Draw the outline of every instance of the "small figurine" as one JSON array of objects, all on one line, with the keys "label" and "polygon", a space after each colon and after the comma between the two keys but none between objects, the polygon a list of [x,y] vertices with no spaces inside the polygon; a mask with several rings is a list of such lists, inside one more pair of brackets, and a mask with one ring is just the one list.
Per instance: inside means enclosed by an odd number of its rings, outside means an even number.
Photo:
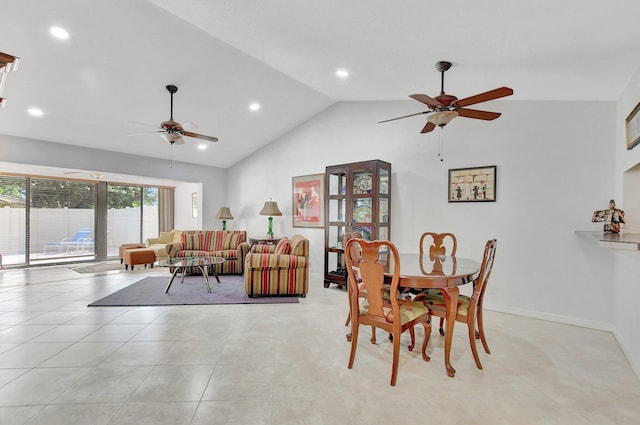
[{"label": "small figurine", "polygon": [[609,210],[601,210],[593,212],[592,222],[604,222],[603,232],[607,233],[620,233],[620,224],[625,223],[624,216],[624,211],[620,209],[615,209],[615,201],[611,198],[609,205]]}]

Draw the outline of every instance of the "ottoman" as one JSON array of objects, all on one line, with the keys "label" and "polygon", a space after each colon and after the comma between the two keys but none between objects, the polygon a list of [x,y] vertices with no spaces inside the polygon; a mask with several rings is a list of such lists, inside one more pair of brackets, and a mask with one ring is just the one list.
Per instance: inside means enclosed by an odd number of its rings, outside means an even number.
[{"label": "ottoman", "polygon": [[148,263],[152,268],[155,261],[155,253],[153,249],[147,248],[134,248],[124,250],[123,255],[123,261],[125,265],[125,269],[128,270],[128,267],[131,266],[131,270],[134,270],[134,266],[137,265],[144,264],[146,269]]},{"label": "ottoman", "polygon": [[119,256],[120,262],[122,265],[123,261],[123,254],[126,249],[141,248],[145,248],[146,246],[145,244],[139,243],[125,243],[119,246]]}]

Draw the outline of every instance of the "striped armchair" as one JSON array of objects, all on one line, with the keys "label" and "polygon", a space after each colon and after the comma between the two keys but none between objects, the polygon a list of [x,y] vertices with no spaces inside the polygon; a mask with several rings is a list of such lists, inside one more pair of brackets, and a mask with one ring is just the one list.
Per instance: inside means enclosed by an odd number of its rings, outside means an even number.
[{"label": "striped armchair", "polygon": [[277,245],[254,245],[245,258],[245,289],[249,297],[259,296],[288,295],[297,295],[304,298],[308,291],[309,269],[309,240],[300,235],[295,235],[290,238],[282,238]]},{"label": "striped armchair", "polygon": [[[200,230],[186,230],[182,232],[180,243],[173,243],[166,246],[166,251],[170,258],[183,257],[212,256],[225,258],[225,263],[214,265],[217,274],[243,274],[244,270],[244,260],[249,250],[249,246],[246,240],[246,231]],[[195,274],[200,272],[195,268],[185,270],[187,274]]]}]

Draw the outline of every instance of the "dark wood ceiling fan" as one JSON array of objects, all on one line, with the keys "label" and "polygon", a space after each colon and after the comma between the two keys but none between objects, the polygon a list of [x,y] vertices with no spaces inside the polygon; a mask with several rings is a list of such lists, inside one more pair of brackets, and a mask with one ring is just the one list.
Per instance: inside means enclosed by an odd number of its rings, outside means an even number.
[{"label": "dark wood ceiling fan", "polygon": [[[171,98],[170,109],[170,116],[169,120],[162,122],[159,127],[152,125],[151,126],[158,128],[158,131],[152,133],[161,133],[161,137],[172,144],[184,144],[183,136],[190,137],[215,142],[219,140],[217,137],[207,136],[189,131],[184,127],[195,126],[192,124],[181,124],[173,119],[173,95],[178,91],[178,87],[174,85],[167,85],[166,88],[170,93]],[[149,126],[150,124],[135,122],[135,123]],[[130,135],[150,134],[148,133],[137,133]]]},{"label": "dark wood ceiling fan", "polygon": [[468,106],[512,95],[513,89],[506,87],[502,87],[472,96],[463,99],[459,99],[455,96],[445,93],[444,88],[444,73],[452,66],[451,62],[444,61],[440,61],[435,64],[437,71],[441,73],[441,94],[433,98],[425,94],[413,94],[408,96],[428,106],[429,110],[381,121],[379,123],[387,122],[425,114],[432,114],[428,117],[428,121],[420,133],[427,133],[432,131],[437,126],[443,127],[458,116],[475,119],[486,120],[490,121],[499,117],[501,113],[465,108]]}]

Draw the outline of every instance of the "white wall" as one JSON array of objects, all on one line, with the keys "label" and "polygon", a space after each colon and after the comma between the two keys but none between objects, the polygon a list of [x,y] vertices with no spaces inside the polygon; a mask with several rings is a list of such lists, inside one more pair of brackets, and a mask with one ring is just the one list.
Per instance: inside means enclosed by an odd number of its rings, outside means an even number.
[{"label": "white wall", "polygon": [[[176,186],[176,228],[191,229],[212,228],[218,224],[215,215],[219,207],[224,204],[226,196],[226,169],[174,162],[171,168],[167,161],[158,159],[85,148],[16,137],[0,134],[0,161],[11,163],[58,167],[155,178],[166,179],[166,185]],[[192,219],[191,196],[192,191],[203,195],[199,197],[201,203],[198,219]]]},{"label": "white wall", "polygon": [[[614,286],[615,290],[614,309],[614,319],[615,335],[627,358],[638,376],[640,376],[640,314],[637,309],[640,304],[640,252],[631,252],[615,251],[615,269]],[[624,209],[627,217],[631,216],[631,222],[639,222],[640,210],[636,206],[640,197],[640,191],[638,187],[629,187],[623,188],[624,173],[640,163],[640,145],[630,151],[626,150],[626,140],[625,119],[640,100],[640,68],[632,79],[618,102],[616,118],[616,165],[615,169],[616,181],[616,201],[621,198],[622,202],[617,202],[617,207]],[[628,179],[626,184],[636,184],[638,179]],[[636,196],[627,203],[627,199],[622,197],[623,192],[627,197]],[[640,233],[640,229],[633,229],[634,232]]]},{"label": "white wall", "polygon": [[[291,176],[322,173],[327,165],[379,158],[392,164],[392,222],[391,239],[402,252],[416,251],[422,231],[452,231],[459,237],[458,255],[480,259],[486,239],[498,238],[497,257],[486,302],[487,308],[602,329],[612,330],[613,316],[612,271],[614,255],[574,236],[574,230],[599,230],[601,225],[590,223],[592,211],[607,207],[614,187],[616,106],[614,102],[533,102],[499,101],[485,108],[503,112],[502,117],[492,123],[458,117],[444,129],[444,163],[438,160],[438,128],[431,135],[418,134],[425,122],[423,116],[377,125],[380,120],[420,111],[420,105],[412,101],[338,103],[229,170],[228,181],[229,206],[240,218],[235,222],[250,233],[265,234],[266,218],[257,215],[264,201],[270,197],[277,201],[285,216],[274,219],[278,233],[288,235],[299,232],[311,240],[311,273],[323,274],[323,229],[291,228]],[[498,165],[497,203],[447,203],[447,169],[489,165]]]}]

